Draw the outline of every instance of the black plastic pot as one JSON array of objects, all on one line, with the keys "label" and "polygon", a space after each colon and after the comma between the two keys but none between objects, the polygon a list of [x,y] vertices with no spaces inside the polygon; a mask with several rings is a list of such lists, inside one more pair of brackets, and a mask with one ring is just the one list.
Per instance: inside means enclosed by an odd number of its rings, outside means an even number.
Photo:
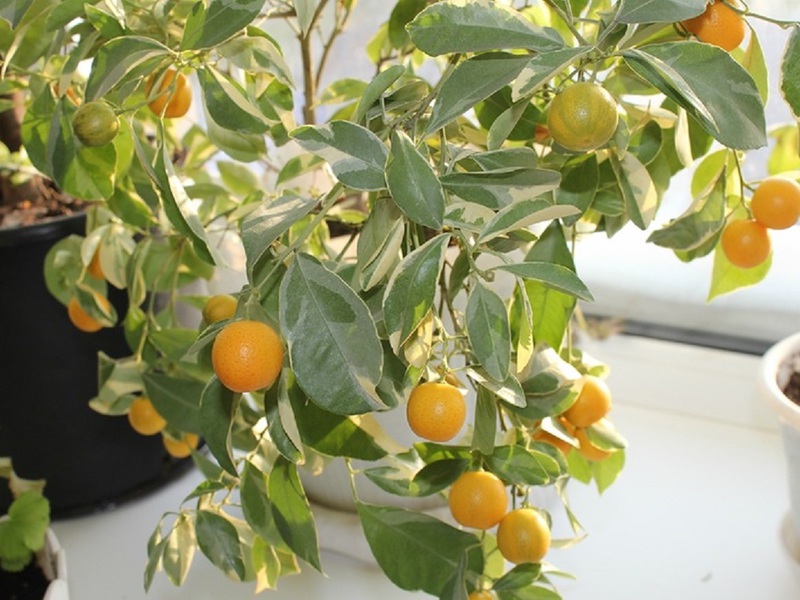
[{"label": "black plastic pot", "polygon": [[[125,418],[99,415],[88,406],[88,401],[97,394],[97,355],[101,350],[114,358],[131,354],[120,327],[104,329],[96,333],[83,333],[71,325],[65,308],[46,289],[42,272],[45,256],[52,244],[71,233],[84,233],[85,217],[80,215],[9,230],[0,230],[0,456],[11,456],[16,472],[27,479],[47,479],[46,491],[54,518],[78,515],[105,509],[157,487],[181,473],[192,463],[190,459],[176,461],[166,454],[159,436],[142,436],[133,431]],[[125,313],[125,295],[111,288],[110,299],[121,315]],[[0,515],[6,511],[11,498],[0,495]]]}]

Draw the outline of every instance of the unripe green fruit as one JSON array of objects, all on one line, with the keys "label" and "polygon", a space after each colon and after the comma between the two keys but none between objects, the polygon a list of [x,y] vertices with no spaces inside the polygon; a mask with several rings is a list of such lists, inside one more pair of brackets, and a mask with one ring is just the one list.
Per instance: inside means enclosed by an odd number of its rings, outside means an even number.
[{"label": "unripe green fruit", "polygon": [[102,146],[112,141],[119,131],[119,121],[114,111],[107,103],[100,101],[93,101],[84,104],[77,110],[72,119],[73,132],[83,145],[93,147]]}]

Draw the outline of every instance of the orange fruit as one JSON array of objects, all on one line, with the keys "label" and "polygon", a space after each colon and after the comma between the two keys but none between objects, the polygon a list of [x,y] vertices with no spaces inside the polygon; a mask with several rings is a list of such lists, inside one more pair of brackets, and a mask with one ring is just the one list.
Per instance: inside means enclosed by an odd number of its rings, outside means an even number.
[{"label": "orange fruit", "polygon": [[577,428],[574,433],[579,445],[578,450],[581,455],[588,460],[593,461],[601,461],[609,457],[612,452],[607,450],[602,449],[594,445],[590,440],[584,428]]},{"label": "orange fruit", "polygon": [[794,180],[785,177],[773,176],[765,179],[758,185],[752,197],[750,206],[753,217],[758,223],[770,229],[786,229],[795,225],[800,217],[800,185]]},{"label": "orange fruit", "polygon": [[724,228],[720,240],[722,251],[730,263],[740,268],[746,269],[755,267],[765,262],[769,257],[771,250],[771,243],[768,231],[765,227],[753,219],[741,219],[732,221]]},{"label": "orange fruit", "polygon": [[[176,118],[184,116],[190,108],[192,100],[192,91],[186,76],[173,68],[170,68],[162,75],[157,97],[148,104],[151,111],[157,116],[167,118]],[[150,98],[152,88],[156,81],[156,76],[152,75],[146,82],[145,91],[146,95]]]},{"label": "orange fruit", "polygon": [[97,279],[103,279],[104,275],[100,261],[100,252],[99,247],[94,254],[87,268],[87,272],[93,277]]},{"label": "orange fruit", "polygon": [[611,392],[604,380],[592,375],[585,375],[583,380],[580,392],[576,400],[563,414],[564,418],[575,427],[584,428],[596,422],[608,414],[611,409]]},{"label": "orange fruit", "polygon": [[220,294],[209,297],[202,309],[202,315],[204,320],[208,325],[216,322],[232,318],[235,314],[237,306],[237,300],[234,296],[227,294]]},{"label": "orange fruit", "polygon": [[414,433],[420,437],[431,441],[442,442],[447,441],[456,436],[463,426],[466,416],[466,404],[463,393],[456,387],[447,383],[439,382],[426,382],[417,386],[412,392],[407,403],[407,419],[410,427]]},{"label": "orange fruit", "polygon": [[[103,328],[103,324],[99,321],[87,313],[80,305],[76,297],[72,297],[69,302],[67,307],[69,319],[76,328],[84,332],[91,333],[96,332]],[[96,297],[105,310],[110,310],[110,305],[108,301],[105,297],[98,294]]]},{"label": "orange fruit", "polygon": [[117,135],[119,128],[119,120],[111,106],[102,101],[91,101],[80,106],[72,117],[72,126],[74,134],[84,146],[95,147],[102,146],[112,141]]},{"label": "orange fruit", "polygon": [[499,550],[505,559],[515,564],[540,562],[549,550],[551,542],[550,528],[544,516],[538,511],[531,508],[520,508],[510,512],[501,519],[497,532],[497,542]]},{"label": "orange fruit", "polygon": [[477,590],[472,592],[468,596],[468,600],[496,600],[495,595],[491,592],[487,590]]},{"label": "orange fruit", "polygon": [[[746,26],[743,16],[721,0],[712,0],[703,13],[697,17],[681,22],[683,28],[703,42],[717,46],[729,52],[740,46],[745,36]],[[727,1],[737,8],[741,7],[738,1],[734,0]]]},{"label": "orange fruit", "polygon": [[451,513],[456,522],[466,527],[481,529],[488,529],[499,523],[507,511],[508,501],[508,495],[504,484],[497,476],[490,472],[484,471],[468,471],[461,474],[451,487],[449,492],[448,501]]},{"label": "orange fruit", "polygon": [[128,421],[133,429],[137,432],[143,435],[154,435],[162,431],[166,425],[166,421],[157,411],[149,398],[143,397],[138,397],[132,403],[127,414]]},{"label": "orange fruit", "polygon": [[554,97],[549,106],[547,114],[547,129],[554,140],[566,149],[579,152],[591,151],[606,144],[615,133],[619,119],[616,101],[610,93],[598,84],[587,82],[579,82],[568,86]]},{"label": "orange fruit", "polygon": [[250,392],[270,387],[278,377],[283,365],[284,350],[279,336],[270,326],[262,322],[253,320],[237,320],[226,325],[220,330],[213,343],[211,356],[213,369],[220,380],[228,389],[238,393]]},{"label": "orange fruit", "polygon": [[198,447],[199,441],[199,435],[192,433],[184,433],[180,440],[167,435],[162,435],[163,444],[168,454],[175,458],[186,458]]}]

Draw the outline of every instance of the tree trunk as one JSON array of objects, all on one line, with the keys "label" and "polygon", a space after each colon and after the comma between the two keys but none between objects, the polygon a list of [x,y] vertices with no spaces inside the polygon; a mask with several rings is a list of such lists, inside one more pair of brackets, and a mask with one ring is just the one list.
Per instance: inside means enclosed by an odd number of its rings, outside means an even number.
[{"label": "tree trunk", "polygon": [[[0,140],[12,153],[17,152],[22,148],[21,129],[21,123],[24,116],[24,96],[19,90],[1,98],[13,101],[13,108],[0,112]],[[0,171],[0,208],[11,208],[26,200],[36,204],[41,195],[42,182],[40,177],[31,177],[18,184],[13,183],[9,173]]]}]

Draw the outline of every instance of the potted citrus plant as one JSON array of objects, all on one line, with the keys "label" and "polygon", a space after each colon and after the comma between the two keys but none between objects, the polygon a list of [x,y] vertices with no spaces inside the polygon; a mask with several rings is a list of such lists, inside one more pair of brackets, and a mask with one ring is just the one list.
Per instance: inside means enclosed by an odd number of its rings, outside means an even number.
[{"label": "potted citrus plant", "polygon": [[[745,181],[740,167],[747,151],[768,143],[764,110],[768,69],[749,20],[791,26],[735,3],[675,0],[653,3],[601,0],[516,2],[397,0],[363,49],[374,71],[365,78],[324,79],[348,24],[360,5],[351,1],[210,0],[194,2],[15,3],[6,12],[14,52],[39,29],[65,32],[43,49],[35,68],[18,73],[10,56],[5,79],[24,75],[29,99],[23,138],[34,165],[58,183],[89,182],[95,217],[84,241],[63,251],[88,269],[98,247],[104,278],[126,291],[129,309],[120,315],[132,352],[122,359],[102,358],[100,388],[92,407],[164,440],[174,453],[192,456],[207,479],[157,525],[149,543],[145,585],[161,570],[177,585],[187,577],[197,549],[228,575],[266,589],[302,566],[322,568],[314,513],[303,482],[334,459],[343,461],[354,507],[375,560],[397,586],[443,598],[558,597],[555,569],[546,560],[554,539],[552,520],[565,518],[579,536],[580,528],[567,503],[566,484],[573,478],[606,489],[623,469],[626,441],[613,425],[612,392],[603,381],[608,368],[573,344],[573,319],[580,301],[592,301],[572,258],[582,235],[613,235],[624,227],[654,228],[650,240],[688,260],[714,255],[710,297],[758,282],[770,269],[770,225],[753,214],[749,198],[758,182]],[[656,228],[658,208],[676,173],[696,169],[684,216]],[[49,268],[76,292],[77,304],[101,327],[112,322],[101,295],[53,262]],[[403,498],[446,497],[447,516],[362,499],[367,484]],[[212,295],[186,291],[185,283],[232,266],[240,282]],[[799,59],[794,37],[781,64],[785,97],[796,111],[799,97],[790,76]],[[399,413],[413,442],[400,444],[381,427],[381,416]],[[537,506],[536,489],[553,489],[564,508]],[[195,308],[199,323],[188,324],[178,316],[181,305]],[[221,253],[220,239],[235,244]],[[195,451],[200,438],[209,452]]]}]

